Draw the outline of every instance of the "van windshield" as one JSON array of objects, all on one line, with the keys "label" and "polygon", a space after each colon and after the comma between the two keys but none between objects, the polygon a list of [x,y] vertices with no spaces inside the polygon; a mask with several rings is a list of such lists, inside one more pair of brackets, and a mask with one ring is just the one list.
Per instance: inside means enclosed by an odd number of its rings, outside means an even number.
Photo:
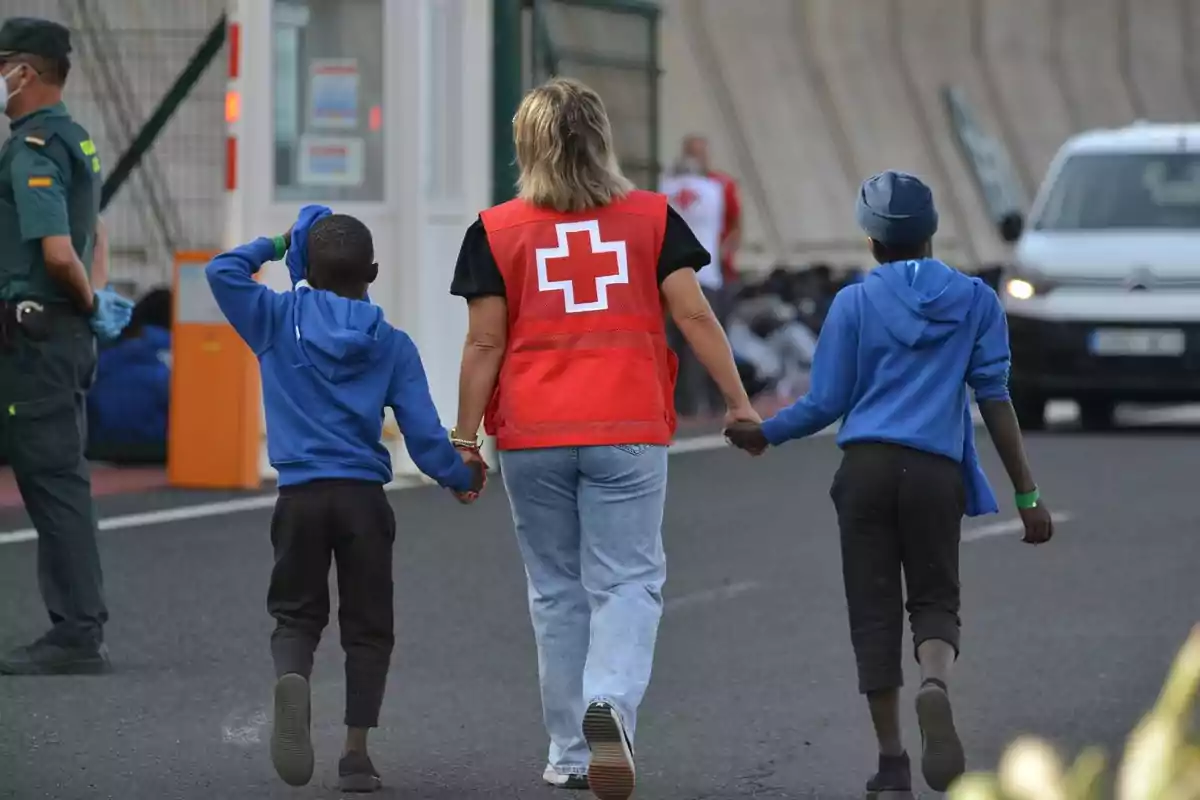
[{"label": "van windshield", "polygon": [[1035,230],[1056,231],[1088,231],[1112,229],[1200,229],[1200,153],[1105,153],[1075,155],[1068,158],[1047,197],[1047,201],[1033,225]]}]

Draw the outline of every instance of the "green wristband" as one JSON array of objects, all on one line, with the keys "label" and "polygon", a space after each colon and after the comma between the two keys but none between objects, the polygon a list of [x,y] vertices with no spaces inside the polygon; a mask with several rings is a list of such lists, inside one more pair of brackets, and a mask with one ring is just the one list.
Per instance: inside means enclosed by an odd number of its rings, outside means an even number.
[{"label": "green wristband", "polygon": [[1025,510],[1037,507],[1040,497],[1040,491],[1036,488],[1029,492],[1015,494],[1015,502],[1018,509]]},{"label": "green wristband", "polygon": [[275,250],[275,259],[280,260],[284,258],[288,249],[286,239],[281,235],[273,236],[272,238]]}]

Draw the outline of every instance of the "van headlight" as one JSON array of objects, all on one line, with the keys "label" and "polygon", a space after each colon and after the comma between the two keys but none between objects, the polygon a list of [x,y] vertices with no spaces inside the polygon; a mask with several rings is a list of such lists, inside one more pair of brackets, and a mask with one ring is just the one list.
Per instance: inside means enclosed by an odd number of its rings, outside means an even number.
[{"label": "van headlight", "polygon": [[1037,293],[1034,284],[1024,279],[1016,278],[1007,280],[1005,288],[1008,296],[1018,300],[1026,300],[1031,298]]},{"label": "van headlight", "polygon": [[1041,278],[1029,274],[1017,275],[1004,281],[1004,292],[1010,298],[1020,301],[1027,300],[1047,294],[1053,287],[1051,283]]}]

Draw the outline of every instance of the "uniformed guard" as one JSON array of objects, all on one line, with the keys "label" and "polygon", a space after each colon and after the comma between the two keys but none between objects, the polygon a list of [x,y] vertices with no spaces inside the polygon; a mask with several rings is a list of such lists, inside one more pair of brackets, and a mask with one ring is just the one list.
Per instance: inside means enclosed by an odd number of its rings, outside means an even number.
[{"label": "uniformed guard", "polygon": [[68,29],[42,19],[10,18],[0,28],[0,106],[11,121],[10,135],[0,151],[0,442],[15,473],[25,506],[38,532],[39,585],[53,626],[43,637],[0,658],[0,674],[103,673],[109,666],[102,630],[107,619],[88,466],[84,458],[86,431],[85,394],[95,370],[97,339],[114,339],[128,322],[132,304],[109,290],[93,288],[91,273],[97,238],[102,166],[89,133],[72,119],[62,101],[71,50]]}]

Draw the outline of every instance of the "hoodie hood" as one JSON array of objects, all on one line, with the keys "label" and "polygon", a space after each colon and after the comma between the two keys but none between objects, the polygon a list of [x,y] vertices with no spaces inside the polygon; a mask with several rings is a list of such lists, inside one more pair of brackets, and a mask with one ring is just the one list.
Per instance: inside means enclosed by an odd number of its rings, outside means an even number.
[{"label": "hoodie hood", "polygon": [[879,316],[884,326],[896,340],[911,348],[917,348],[942,341],[951,335],[966,318],[973,306],[975,289],[973,280],[936,259],[923,259],[890,263],[879,266],[868,275],[863,284],[866,299]]},{"label": "hoodie hood", "polygon": [[388,354],[387,335],[392,328],[385,322],[383,310],[367,301],[348,299],[327,291],[315,290],[302,281],[297,287],[294,314],[295,333],[299,349],[323,378],[332,383],[344,382],[361,374]]}]

